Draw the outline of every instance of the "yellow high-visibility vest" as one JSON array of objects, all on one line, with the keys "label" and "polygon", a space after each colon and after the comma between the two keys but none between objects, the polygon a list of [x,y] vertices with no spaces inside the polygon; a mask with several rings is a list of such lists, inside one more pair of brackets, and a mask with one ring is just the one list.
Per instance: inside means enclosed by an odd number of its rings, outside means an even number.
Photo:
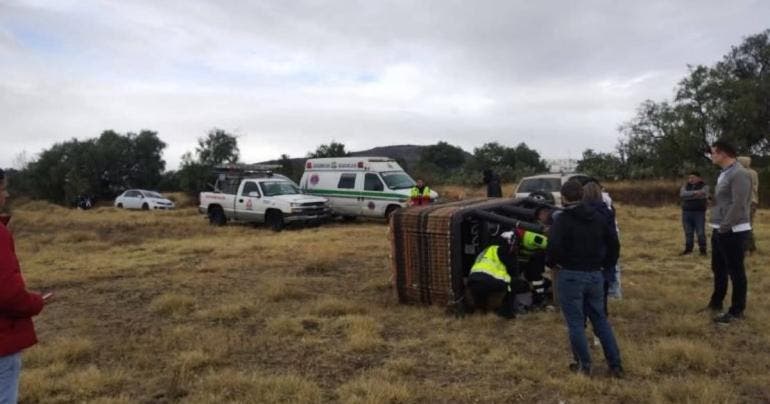
[{"label": "yellow high-visibility vest", "polygon": [[422,195],[417,187],[416,186],[411,189],[411,193],[410,194],[411,198],[424,197],[430,198],[431,189],[428,186],[425,186],[423,189]]},{"label": "yellow high-visibility vest", "polygon": [[479,254],[471,270],[471,273],[481,272],[503,281],[510,285],[511,282],[511,278],[504,263],[499,258],[498,253],[499,245],[493,245],[488,247]]}]

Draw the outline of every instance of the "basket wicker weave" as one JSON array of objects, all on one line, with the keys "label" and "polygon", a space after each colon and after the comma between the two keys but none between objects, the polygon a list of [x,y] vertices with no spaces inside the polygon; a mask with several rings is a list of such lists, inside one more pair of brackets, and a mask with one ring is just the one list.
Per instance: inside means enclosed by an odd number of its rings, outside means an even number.
[{"label": "basket wicker weave", "polygon": [[[493,198],[478,198],[449,203],[414,207],[400,210],[393,215],[390,225],[391,251],[391,265],[395,287],[400,302],[432,305],[451,306],[460,300],[464,293],[464,280],[476,256],[489,240],[488,234],[499,234],[503,229],[499,226],[491,231],[484,227],[479,238],[479,225],[484,226],[488,225],[473,218],[473,213],[482,210],[501,214],[500,210],[506,207],[523,205],[521,200]],[[513,215],[509,212],[504,216],[518,220],[532,220],[532,213]]]}]

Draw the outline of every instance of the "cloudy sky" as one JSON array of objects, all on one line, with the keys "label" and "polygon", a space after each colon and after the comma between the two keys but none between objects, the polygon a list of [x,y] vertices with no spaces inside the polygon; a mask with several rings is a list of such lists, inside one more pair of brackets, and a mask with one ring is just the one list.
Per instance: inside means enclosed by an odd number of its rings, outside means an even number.
[{"label": "cloudy sky", "polygon": [[712,64],[748,35],[770,28],[770,2],[762,0],[700,1],[362,1],[196,1],[0,0],[0,166],[13,166],[22,151],[30,158],[59,140],[93,138],[107,128],[122,132],[152,129],[168,144],[165,155],[169,168],[177,167],[181,155],[213,126],[238,134],[244,161],[271,159],[285,153],[298,157],[332,139],[345,143],[351,151],[387,144],[429,144],[443,140],[470,150],[490,140],[512,145],[524,141],[548,158],[578,157],[585,148],[611,151],[618,139],[617,126],[630,117],[641,100],[671,97],[674,85],[687,73],[687,64]]}]

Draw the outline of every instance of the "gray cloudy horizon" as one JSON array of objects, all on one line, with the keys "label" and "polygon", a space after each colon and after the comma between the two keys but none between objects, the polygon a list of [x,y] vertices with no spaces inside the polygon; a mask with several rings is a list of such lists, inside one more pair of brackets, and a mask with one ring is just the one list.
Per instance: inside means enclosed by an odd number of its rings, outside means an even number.
[{"label": "gray cloudy horizon", "polygon": [[0,167],[13,166],[20,152],[32,157],[57,142],[95,137],[108,128],[121,133],[152,129],[168,144],[164,154],[168,169],[176,168],[183,153],[195,149],[196,139],[215,126],[238,135],[242,159],[251,162],[278,158],[283,152],[298,158],[319,145],[336,139],[352,151],[393,144],[432,144],[442,140],[469,150],[491,140],[510,145],[525,142],[548,158],[577,158],[587,148],[611,152],[618,141],[617,126],[631,118],[637,105],[646,99],[670,99],[675,85],[687,74],[687,65],[713,64],[743,39],[770,27],[770,3],[761,1],[658,1],[642,2],[586,1],[578,2],[470,1],[273,1],[251,2],[195,1],[152,1],[0,0],[0,162]]}]

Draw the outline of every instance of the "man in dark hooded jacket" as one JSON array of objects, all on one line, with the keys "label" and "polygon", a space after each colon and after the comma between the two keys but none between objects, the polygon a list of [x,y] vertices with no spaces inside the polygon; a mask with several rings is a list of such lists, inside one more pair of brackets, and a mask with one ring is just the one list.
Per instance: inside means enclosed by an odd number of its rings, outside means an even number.
[{"label": "man in dark hooded jacket", "polygon": [[701,255],[707,255],[705,228],[705,217],[707,208],[709,193],[709,186],[705,184],[698,172],[694,171],[688,175],[687,183],[680,188],[680,194],[682,210],[682,220],[685,237],[685,248],[681,254],[682,255],[692,254],[694,241],[694,234],[697,233],[698,243]]},{"label": "man in dark hooded jacket", "polygon": [[483,169],[483,181],[487,186],[487,197],[502,197],[502,191],[500,181],[500,177],[490,169]]},{"label": "man in dark hooded jacket", "polygon": [[585,315],[590,319],[595,333],[600,339],[612,377],[623,377],[623,372],[619,349],[612,330],[604,311],[604,277],[601,269],[616,266],[620,248],[617,234],[605,218],[592,207],[581,202],[583,195],[583,187],[578,181],[570,180],[561,187],[561,194],[566,206],[562,214],[558,216],[550,230],[547,257],[552,267],[558,268],[557,289],[559,300],[569,332],[569,338],[573,355],[579,361],[569,366],[573,370],[587,374],[591,373],[591,357],[585,332]]}]

